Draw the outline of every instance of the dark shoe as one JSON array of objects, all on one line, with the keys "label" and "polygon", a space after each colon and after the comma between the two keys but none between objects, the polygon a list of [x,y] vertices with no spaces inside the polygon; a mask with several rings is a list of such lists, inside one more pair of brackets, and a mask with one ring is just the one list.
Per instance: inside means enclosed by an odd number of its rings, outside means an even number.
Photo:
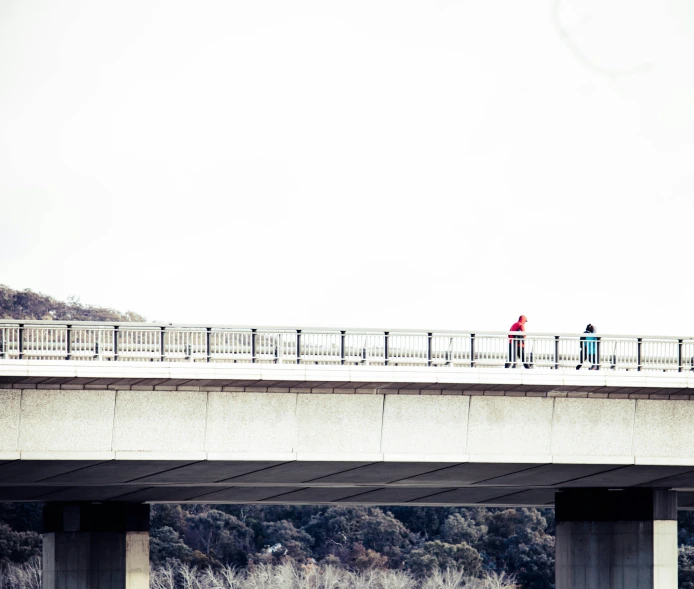
[{"label": "dark shoe", "polygon": [[524,364],[524,366],[526,369],[530,369],[533,367],[529,364]]},{"label": "dark shoe", "polygon": [[577,365],[576,370],[579,370],[580,369],[582,365]]},{"label": "dark shoe", "polygon": [[505,363],[505,368],[509,368],[510,367],[510,363],[506,362],[508,363]]}]

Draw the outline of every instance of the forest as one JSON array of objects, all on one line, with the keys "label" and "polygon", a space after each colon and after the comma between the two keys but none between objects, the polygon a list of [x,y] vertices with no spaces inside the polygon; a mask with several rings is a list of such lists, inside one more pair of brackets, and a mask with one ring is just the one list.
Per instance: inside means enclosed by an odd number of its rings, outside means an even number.
[{"label": "forest", "polygon": [[[474,589],[516,586],[525,589],[550,589],[554,587],[554,511],[550,509],[521,508],[513,509],[469,507],[409,507],[399,506],[365,507],[325,505],[305,506],[253,505],[153,504],[150,523],[150,560],[153,568],[152,587],[294,587],[456,587]],[[41,505],[36,503],[0,503],[0,587],[30,589],[41,552]],[[31,290],[18,291],[0,285],[0,312],[5,319],[144,321],[142,315],[82,304],[77,298],[63,302]],[[694,517],[688,512],[679,512],[679,588],[694,589]],[[315,580],[303,582],[311,570]]]}]

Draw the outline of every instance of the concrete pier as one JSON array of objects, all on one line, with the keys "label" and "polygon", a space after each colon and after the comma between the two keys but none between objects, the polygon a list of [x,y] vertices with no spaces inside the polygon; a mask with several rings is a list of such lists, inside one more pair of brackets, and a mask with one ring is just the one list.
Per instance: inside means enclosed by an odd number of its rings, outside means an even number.
[{"label": "concrete pier", "polygon": [[559,492],[556,497],[556,589],[677,589],[677,503],[676,492],[664,490],[631,488],[622,490],[592,489],[581,490],[575,489]]},{"label": "concrete pier", "polygon": [[149,505],[121,503],[47,503],[44,508],[43,563],[43,589],[149,589]]}]

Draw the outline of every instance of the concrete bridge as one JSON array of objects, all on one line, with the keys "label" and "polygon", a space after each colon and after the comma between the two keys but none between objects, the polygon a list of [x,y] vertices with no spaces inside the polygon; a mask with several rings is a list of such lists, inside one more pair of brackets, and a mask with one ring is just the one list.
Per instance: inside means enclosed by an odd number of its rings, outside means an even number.
[{"label": "concrete bridge", "polygon": [[[401,332],[393,330],[308,330],[43,322],[5,322],[0,329],[0,501],[45,501],[45,587],[63,587],[69,578],[82,579],[85,587],[146,587],[147,502],[268,503],[344,503],[366,505],[450,505],[541,506],[557,508],[557,588],[652,587],[675,589],[677,581],[676,510],[694,507],[694,405],[693,338],[601,336],[591,358],[581,353],[580,334],[527,335],[523,358],[509,358],[508,333]],[[503,365],[514,359],[530,368],[506,369]],[[82,545],[77,560],[69,546]]]}]

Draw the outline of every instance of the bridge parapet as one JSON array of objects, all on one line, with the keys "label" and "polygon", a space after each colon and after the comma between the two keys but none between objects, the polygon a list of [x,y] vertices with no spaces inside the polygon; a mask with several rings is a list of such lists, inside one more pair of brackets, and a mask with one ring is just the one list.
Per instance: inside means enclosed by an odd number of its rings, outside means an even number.
[{"label": "bridge parapet", "polygon": [[521,351],[510,345],[511,338],[519,333],[495,332],[429,331],[247,327],[84,322],[6,321],[0,322],[0,359],[175,362],[219,363],[404,366],[498,368],[515,361],[536,369],[574,368],[585,361],[601,370],[672,372],[694,371],[694,337],[601,335],[586,346],[583,334],[525,334]]}]

